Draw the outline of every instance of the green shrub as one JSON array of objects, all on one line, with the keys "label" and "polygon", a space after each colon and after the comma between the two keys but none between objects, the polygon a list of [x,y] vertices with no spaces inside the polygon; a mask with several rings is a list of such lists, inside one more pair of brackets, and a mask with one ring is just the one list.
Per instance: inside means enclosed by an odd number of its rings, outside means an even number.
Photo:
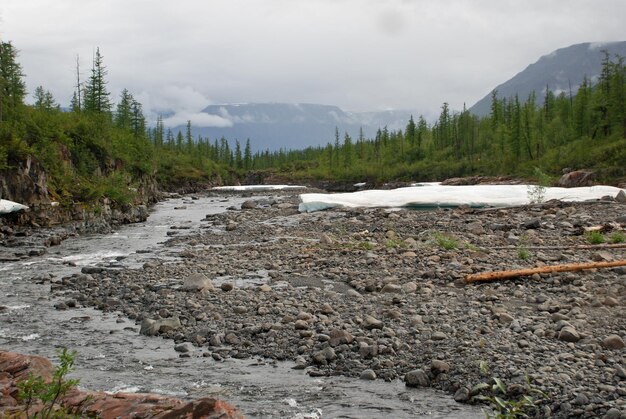
[{"label": "green shrub", "polygon": [[18,384],[18,398],[25,403],[24,412],[27,418],[31,418],[29,410],[35,403],[40,402],[43,404],[42,409],[32,417],[35,418],[63,418],[72,416],[65,409],[57,405],[57,402],[73,388],[79,384],[79,380],[73,379],[66,379],[66,375],[74,369],[75,351],[68,351],[66,347],[56,351],[60,361],[58,366],[54,369],[52,381],[47,384],[41,376],[36,377],[31,374],[28,379]]},{"label": "green shrub", "polygon": [[620,231],[614,231],[610,237],[610,242],[613,244],[623,243],[626,242],[626,235],[624,232]]},{"label": "green shrub", "polygon": [[[474,392],[483,392],[488,394],[480,394],[472,398],[472,400],[485,402],[489,403],[490,411],[483,409],[484,414],[487,418],[504,419],[509,419],[525,417],[529,417],[529,413],[536,412],[537,407],[540,402],[548,396],[545,393],[537,389],[532,386],[527,376],[523,394],[515,398],[509,399],[507,389],[505,383],[497,377],[493,377],[490,381],[494,384],[481,383],[477,384],[472,390]],[[480,369],[483,375],[489,372],[488,364],[481,362]]]},{"label": "green shrub", "polygon": [[597,231],[591,231],[586,233],[586,237],[587,241],[591,244],[600,244],[605,243],[605,238],[603,234],[601,232]]}]

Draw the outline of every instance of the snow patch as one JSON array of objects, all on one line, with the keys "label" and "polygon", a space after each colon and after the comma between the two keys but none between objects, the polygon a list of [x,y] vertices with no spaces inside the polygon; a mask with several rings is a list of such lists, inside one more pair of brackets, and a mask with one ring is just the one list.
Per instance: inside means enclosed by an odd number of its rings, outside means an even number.
[{"label": "snow patch", "polygon": [[23,205],[16,202],[11,201],[3,199],[0,199],[0,214],[7,214],[13,212],[15,212],[28,209],[28,206]]},{"label": "snow patch", "polygon": [[[310,212],[337,207],[420,207],[425,208],[448,207],[457,207],[463,205],[468,205],[472,207],[515,206],[530,204],[532,196],[529,192],[535,185],[474,185],[452,186],[428,183],[428,187],[418,186],[400,188],[393,190],[368,190],[349,193],[327,194],[312,193],[300,195],[301,203],[299,207],[299,212]],[[615,197],[621,189],[609,186],[594,186],[590,187],[568,188],[549,187],[545,189],[544,201],[557,200],[574,202],[599,199],[605,196]]]},{"label": "snow patch", "polygon": [[302,189],[306,189],[306,186],[294,185],[240,185],[238,186],[231,186],[213,187],[212,190],[223,191],[262,191],[283,190]]}]

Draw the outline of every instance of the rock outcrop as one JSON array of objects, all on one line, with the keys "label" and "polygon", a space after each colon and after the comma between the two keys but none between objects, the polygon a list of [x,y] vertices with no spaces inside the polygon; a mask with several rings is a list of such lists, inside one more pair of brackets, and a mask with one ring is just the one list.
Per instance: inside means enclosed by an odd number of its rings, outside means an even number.
[{"label": "rock outcrop", "polygon": [[562,187],[568,188],[575,187],[584,187],[593,185],[594,176],[594,172],[586,170],[576,170],[564,174],[558,181],[557,186]]},{"label": "rock outcrop", "polygon": [[28,156],[14,168],[0,171],[0,198],[19,203],[29,207],[28,211],[21,211],[4,215],[0,219],[0,225],[4,224],[12,226],[42,226],[49,227],[74,223],[79,230],[99,231],[111,225],[131,223],[145,221],[148,215],[148,205],[155,203],[159,200],[161,196],[154,178],[150,176],[139,179],[134,202],[130,204],[119,205],[106,198],[90,204],[78,203],[70,204],[66,203],[62,204],[55,201],[54,194],[49,191],[47,174],[41,164],[33,156]]},{"label": "rock outcrop", "polygon": [[[211,398],[203,398],[193,401],[189,401],[153,394],[134,394],[124,393],[110,394],[102,392],[93,392],[74,389],[60,399],[59,405],[76,415],[109,419],[124,417],[161,418],[242,419],[243,415],[234,407],[223,401]],[[28,378],[30,374],[43,377],[47,381],[52,380],[53,365],[45,358],[0,351],[0,416],[18,417],[24,413],[24,408],[17,396],[18,390],[17,385]],[[43,406],[36,403],[28,412],[32,415],[41,410]]]}]

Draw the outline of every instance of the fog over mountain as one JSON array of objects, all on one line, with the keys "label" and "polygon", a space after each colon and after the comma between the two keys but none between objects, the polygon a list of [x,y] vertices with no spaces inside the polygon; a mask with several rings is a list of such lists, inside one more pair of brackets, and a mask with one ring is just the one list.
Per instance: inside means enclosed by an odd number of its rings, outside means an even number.
[{"label": "fog over mountain", "polygon": [[[608,51],[612,59],[617,55],[626,58],[626,41],[621,42],[595,43],[582,43],[559,49],[541,57],[538,61],[532,64],[509,80],[494,88],[499,98],[509,98],[517,94],[522,102],[526,100],[531,92],[535,91],[537,103],[542,104],[546,93],[546,87],[557,95],[563,92],[569,95],[571,87],[572,94],[576,93],[585,76],[593,82],[597,81],[601,68],[601,62],[604,57],[604,50]],[[491,100],[491,91],[471,107],[470,111],[479,116],[489,115]]]},{"label": "fog over mountain", "polygon": [[[233,142],[238,139],[243,145],[250,138],[252,148],[256,150],[301,149],[310,146],[324,145],[335,140],[335,128],[339,130],[342,142],[346,131],[353,139],[357,138],[362,127],[365,137],[372,138],[378,129],[386,126],[390,130],[404,129],[412,113],[408,111],[356,112],[347,112],[336,106],[315,104],[261,103],[247,103],[245,104],[233,104],[211,105],[201,111],[217,126],[193,126],[193,133],[212,140],[223,137]],[[184,129],[181,125],[173,130]]]}]

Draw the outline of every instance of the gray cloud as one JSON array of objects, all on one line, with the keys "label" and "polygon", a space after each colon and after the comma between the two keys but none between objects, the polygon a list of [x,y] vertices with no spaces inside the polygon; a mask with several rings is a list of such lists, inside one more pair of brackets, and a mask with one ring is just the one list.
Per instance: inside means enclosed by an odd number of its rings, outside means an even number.
[{"label": "gray cloud", "polygon": [[444,100],[457,110],[476,101],[496,86],[552,50],[581,42],[600,42],[626,39],[622,16],[626,16],[626,1],[604,0],[601,5],[591,0],[516,1],[512,0],[262,0],[215,0],[204,2],[190,0],[78,1],[3,0],[0,6],[0,38],[13,41],[18,49],[30,92],[39,84],[50,90],[61,104],[68,103],[73,91],[75,57],[79,54],[85,78],[95,46],[99,46],[109,73],[109,87],[115,98],[124,87],[133,93],[152,117],[160,112],[173,111],[176,118],[197,118],[199,123],[225,123],[230,120],[199,120],[199,110],[212,103],[245,102],[293,102],[333,104],[348,110],[411,109],[428,115],[437,113]]}]

